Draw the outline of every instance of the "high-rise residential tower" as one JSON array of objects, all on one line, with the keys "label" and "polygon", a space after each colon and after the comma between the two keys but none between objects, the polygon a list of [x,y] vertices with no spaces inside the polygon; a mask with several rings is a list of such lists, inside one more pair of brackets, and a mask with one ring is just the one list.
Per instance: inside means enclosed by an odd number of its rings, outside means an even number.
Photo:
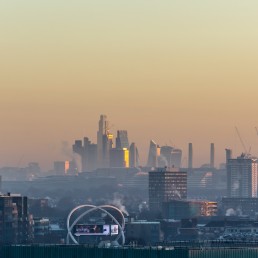
[{"label": "high-rise residential tower", "polygon": [[227,159],[227,193],[228,197],[246,197],[244,198],[253,197],[257,197],[257,159],[249,157],[248,155],[243,154],[236,159]]}]

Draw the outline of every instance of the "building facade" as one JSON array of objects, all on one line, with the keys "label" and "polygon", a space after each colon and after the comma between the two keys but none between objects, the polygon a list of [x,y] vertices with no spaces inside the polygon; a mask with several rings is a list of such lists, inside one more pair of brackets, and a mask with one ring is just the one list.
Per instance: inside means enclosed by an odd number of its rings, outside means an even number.
[{"label": "building facade", "polygon": [[129,166],[129,150],[126,148],[121,149],[117,148],[114,148],[110,150],[110,167],[113,168],[117,167],[118,168],[128,168]]},{"label": "building facade", "polygon": [[128,134],[126,130],[119,130],[117,131],[116,144],[116,148],[122,149],[125,148],[129,149],[129,145]]},{"label": "building facade", "polygon": [[158,212],[162,212],[162,203],[165,202],[176,199],[187,199],[187,172],[182,172],[177,169],[171,169],[161,168],[163,169],[158,169],[154,171],[149,171],[149,206],[151,211]]},{"label": "building facade", "polygon": [[30,223],[28,213],[28,207],[27,198],[20,195],[16,195],[8,193],[7,195],[0,195],[0,244],[17,244],[26,243],[30,242],[31,238],[32,238],[30,228]]},{"label": "building facade", "polygon": [[217,202],[206,201],[186,200],[171,200],[173,201],[165,202],[163,204],[163,208],[162,212],[163,218],[168,219],[180,220],[183,219],[196,217],[201,216],[216,216],[217,214]]},{"label": "building facade", "polygon": [[236,159],[228,159],[227,162],[227,197],[246,197],[244,198],[253,197],[257,197],[257,159],[250,157],[244,154],[243,154]]}]

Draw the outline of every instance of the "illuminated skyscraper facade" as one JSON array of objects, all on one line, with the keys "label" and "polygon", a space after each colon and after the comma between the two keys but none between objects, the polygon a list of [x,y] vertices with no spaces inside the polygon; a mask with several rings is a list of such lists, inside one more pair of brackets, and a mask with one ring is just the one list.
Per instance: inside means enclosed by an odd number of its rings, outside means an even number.
[{"label": "illuminated skyscraper facade", "polygon": [[126,148],[121,149],[115,148],[114,148],[110,150],[110,167],[118,167],[129,168],[129,150]]}]

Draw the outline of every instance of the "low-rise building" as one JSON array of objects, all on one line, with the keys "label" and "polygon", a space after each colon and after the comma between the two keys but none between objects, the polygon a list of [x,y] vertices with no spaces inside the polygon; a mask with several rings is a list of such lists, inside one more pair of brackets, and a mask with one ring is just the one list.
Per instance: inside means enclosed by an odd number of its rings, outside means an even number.
[{"label": "low-rise building", "polygon": [[144,221],[131,221],[126,224],[126,228],[125,232],[127,241],[129,243],[133,243],[141,245],[149,245],[157,243],[161,241],[161,231],[160,222]]},{"label": "low-rise building", "polygon": [[178,220],[187,218],[191,218],[201,216],[213,216],[217,215],[217,202],[207,201],[185,200],[172,200],[167,202],[163,202],[163,207],[162,212],[163,218],[168,219],[173,219]]}]

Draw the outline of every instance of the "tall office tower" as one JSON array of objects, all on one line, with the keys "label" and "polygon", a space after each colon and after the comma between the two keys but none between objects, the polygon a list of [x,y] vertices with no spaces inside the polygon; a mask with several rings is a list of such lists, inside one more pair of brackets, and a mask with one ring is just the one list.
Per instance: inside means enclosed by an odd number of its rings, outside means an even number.
[{"label": "tall office tower", "polygon": [[99,122],[99,126],[97,134],[97,144],[98,162],[98,167],[103,167],[103,136],[107,134],[108,129],[108,125],[107,116],[105,115],[101,115],[100,118]]},{"label": "tall office tower", "polygon": [[102,157],[102,167],[105,168],[106,168],[110,167],[110,151],[113,147],[113,135],[108,132],[107,133],[106,135],[103,135],[103,140]]},{"label": "tall office tower", "polygon": [[99,129],[97,133],[97,141],[98,167],[103,167],[101,168],[108,167],[109,167],[109,152],[113,147],[113,136],[109,131],[109,122],[107,121],[107,117],[106,115],[102,115],[100,116],[99,125]]},{"label": "tall office tower", "polygon": [[167,202],[168,201],[178,199],[187,199],[187,172],[182,172],[177,169],[172,169],[168,170],[165,168],[161,169],[158,169],[154,171],[149,172],[149,204],[150,210],[154,212],[158,212],[162,210],[162,206],[163,202]]},{"label": "tall office tower", "polygon": [[177,168],[181,167],[182,151],[179,149],[174,149],[173,147],[169,146],[162,146],[160,149],[160,155],[158,159],[158,166],[161,167],[172,167]]},{"label": "tall office tower", "polygon": [[28,210],[27,198],[20,195],[13,195],[9,193],[6,195],[0,195],[0,215],[1,213],[0,220],[0,244],[19,244],[29,242],[31,237],[30,225],[29,221]]},{"label": "tall office tower", "polygon": [[230,149],[225,149],[226,153],[226,164],[230,158],[231,160],[232,158],[232,150]]},{"label": "tall office tower", "polygon": [[128,135],[126,130],[119,130],[117,131],[116,144],[116,148],[122,149],[125,148],[129,149],[129,144]]},{"label": "tall office tower", "polygon": [[244,154],[243,154],[236,159],[228,159],[227,166],[227,197],[257,197],[257,159],[255,158],[251,158],[248,156]]},{"label": "tall office tower", "polygon": [[193,148],[192,143],[189,143],[188,150],[188,168],[190,171],[193,167]]},{"label": "tall office tower", "polygon": [[214,143],[211,143],[210,148],[210,167],[213,168],[215,167],[215,152]]},{"label": "tall office tower", "polygon": [[181,166],[182,154],[182,150],[178,149],[173,149],[171,155],[171,167],[174,168],[180,168]]},{"label": "tall office tower", "polygon": [[129,150],[126,148],[120,149],[118,148],[114,148],[110,150],[110,167],[113,168],[113,167],[128,168],[129,166]]},{"label": "tall office tower", "polygon": [[73,146],[73,151],[81,156],[81,168],[83,172],[87,171],[91,171],[97,168],[97,145],[92,143],[91,142],[86,136],[84,139],[84,143],[83,145],[81,140],[76,140],[74,145]]},{"label": "tall office tower", "polygon": [[157,167],[158,156],[160,155],[160,147],[152,140],[151,139],[150,144],[148,158],[147,166],[150,167],[155,167],[153,168]]},{"label": "tall office tower", "polygon": [[173,157],[171,157],[173,149],[173,147],[169,146],[162,146],[160,152],[159,165],[158,163],[159,167],[172,167],[171,162],[171,158]]},{"label": "tall office tower", "polygon": [[129,161],[130,167],[138,167],[139,165],[139,155],[138,150],[135,143],[133,143],[130,145],[129,154],[130,152],[130,157]]}]

